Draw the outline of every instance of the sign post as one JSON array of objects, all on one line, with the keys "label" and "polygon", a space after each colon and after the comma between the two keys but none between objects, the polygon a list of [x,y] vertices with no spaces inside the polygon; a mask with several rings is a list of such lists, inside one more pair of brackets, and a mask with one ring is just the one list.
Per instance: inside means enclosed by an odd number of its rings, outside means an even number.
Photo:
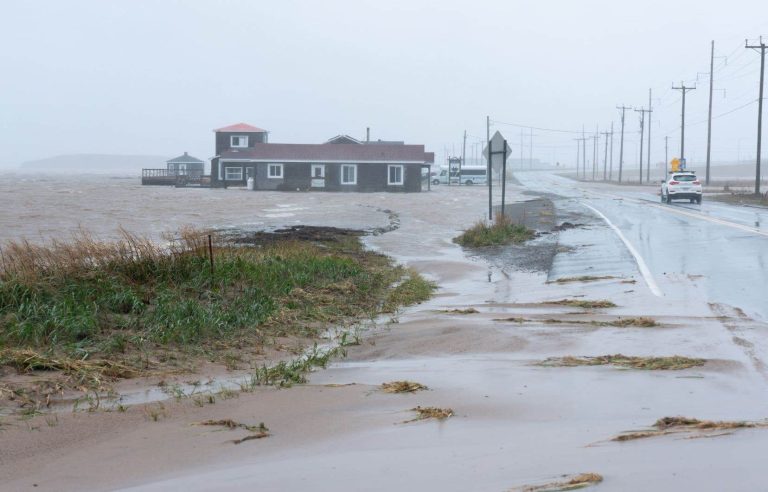
[{"label": "sign post", "polygon": [[503,147],[502,170],[503,168],[502,175],[502,195],[501,214],[503,218],[505,215],[505,194],[506,174],[507,147],[508,149],[506,138],[503,143]]},{"label": "sign post", "polygon": [[485,150],[488,160],[489,203],[489,220],[493,219],[492,206],[491,183],[493,170],[501,173],[501,190],[502,196],[501,215],[505,216],[505,194],[506,172],[506,160],[511,153],[511,149],[508,144],[506,139],[497,131],[489,141],[488,146]]},{"label": "sign post", "polygon": [[492,153],[492,147],[493,145],[492,140],[488,140],[488,145],[486,150],[487,160],[487,168],[488,190],[488,211],[489,221],[493,220],[492,207],[492,165],[491,161]]}]

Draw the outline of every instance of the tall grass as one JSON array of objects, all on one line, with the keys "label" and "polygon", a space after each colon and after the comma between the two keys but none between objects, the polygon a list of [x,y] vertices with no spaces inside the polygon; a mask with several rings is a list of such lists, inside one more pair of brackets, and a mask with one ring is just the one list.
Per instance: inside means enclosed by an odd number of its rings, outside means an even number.
[{"label": "tall grass", "polygon": [[70,241],[55,241],[43,246],[24,241],[7,243],[0,251],[0,347],[65,347],[85,352],[122,352],[139,343],[186,344],[208,339],[219,340],[238,332],[258,330],[290,312],[292,319],[330,319],[374,309],[388,287],[396,280],[389,261],[378,255],[364,256],[361,249],[351,254],[309,243],[283,242],[259,248],[234,247],[216,237],[212,272],[205,233],[187,229],[163,246],[124,231],[119,242],[101,242],[82,231]]},{"label": "tall grass", "polygon": [[492,224],[487,224],[483,221],[478,222],[457,237],[453,239],[454,242],[466,247],[478,247],[500,245],[515,243],[521,243],[534,237],[535,233],[523,225],[513,223],[509,217],[498,214]]}]

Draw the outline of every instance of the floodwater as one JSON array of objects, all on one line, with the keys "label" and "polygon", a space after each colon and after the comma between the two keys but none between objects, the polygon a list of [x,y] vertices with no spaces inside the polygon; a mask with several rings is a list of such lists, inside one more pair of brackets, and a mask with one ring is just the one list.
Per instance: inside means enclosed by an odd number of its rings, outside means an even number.
[{"label": "floodwater", "polygon": [[6,173],[0,175],[0,192],[4,205],[0,211],[0,243],[22,237],[37,243],[54,238],[67,238],[82,228],[101,238],[116,239],[120,226],[130,232],[159,239],[162,234],[184,227],[264,229],[276,226],[302,224],[339,226],[364,229],[389,226],[388,217],[378,209],[387,205],[384,193],[367,195],[346,195],[347,200],[334,200],[338,211],[326,205],[328,194],[316,193],[255,193],[236,188],[220,189],[184,188],[141,186],[138,177],[112,177],[100,175],[35,177],[30,175]]},{"label": "floodwater", "polygon": [[[308,386],[279,391],[266,389],[202,409],[186,408],[166,421],[122,424],[116,414],[108,433],[88,435],[82,416],[20,439],[45,439],[57,432],[84,432],[56,454],[20,459],[0,471],[12,476],[5,484],[15,490],[38,484],[37,490],[92,490],[126,488],[134,490],[388,490],[495,491],[555,480],[564,474],[601,473],[605,479],[598,490],[646,491],[689,490],[762,490],[768,478],[762,450],[768,445],[767,429],[744,429],[710,438],[676,435],[625,442],[609,441],[621,432],[648,428],[656,419],[674,415],[717,420],[761,420],[768,417],[767,326],[763,319],[765,306],[755,295],[730,295],[739,278],[751,288],[766,290],[747,269],[756,266],[768,239],[730,225],[655,209],[638,197],[613,197],[617,189],[575,183],[555,177],[518,177],[528,188],[509,187],[511,201],[529,200],[545,194],[554,202],[557,223],[565,219],[582,225],[537,239],[557,243],[550,270],[524,269],[465,252],[450,240],[463,228],[486,215],[487,195],[480,187],[437,188],[431,193],[402,195],[372,194],[255,193],[246,191],[143,188],[128,180],[112,184],[102,178],[76,185],[57,204],[56,184],[46,183],[39,202],[60,218],[55,225],[31,216],[18,235],[57,236],[77,226],[78,207],[94,202],[73,189],[111,203],[107,215],[88,209],[90,230],[108,237],[119,223],[131,231],[153,235],[192,222],[208,227],[251,227],[301,223],[373,229],[397,225],[395,230],[366,238],[367,244],[421,271],[441,285],[435,299],[407,310],[369,335],[360,347],[350,347],[348,357],[313,375]],[[679,371],[636,371],[605,367],[541,367],[535,363],[551,356],[617,354],[635,355],[679,355],[709,359],[705,366]],[[232,418],[266,422],[273,436],[233,447],[220,432],[204,432],[189,425],[204,418]],[[577,322],[614,319],[620,316],[651,316],[662,324],[657,328],[599,327]],[[453,408],[455,416],[445,421],[404,424],[415,405]],[[566,298],[611,299],[618,307],[590,312],[540,303]],[[421,382],[431,390],[411,395],[385,395],[375,389],[382,382],[405,379]],[[754,256],[731,263],[728,277],[717,238],[722,237],[734,248]],[[595,282],[558,284],[547,281],[583,275],[616,277]],[[89,464],[105,456],[120,460],[122,466],[101,472]],[[679,250],[695,231],[703,235],[693,240],[698,261]],[[736,208],[718,212],[713,205],[711,212],[726,222],[738,224]],[[480,312],[469,315],[450,314],[446,310],[471,307]],[[21,201],[41,185],[35,182],[18,196]],[[584,204],[601,211],[616,229]],[[669,248],[670,260],[663,262],[661,248]],[[0,225],[13,224],[12,215],[3,216]],[[559,325],[544,322],[552,317],[565,321]],[[525,323],[498,320],[525,317]]]}]

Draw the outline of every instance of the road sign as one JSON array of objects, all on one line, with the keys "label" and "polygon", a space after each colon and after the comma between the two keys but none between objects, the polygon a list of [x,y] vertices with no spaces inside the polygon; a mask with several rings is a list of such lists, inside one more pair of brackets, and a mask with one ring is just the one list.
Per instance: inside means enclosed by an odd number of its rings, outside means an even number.
[{"label": "road sign", "polygon": [[[491,148],[493,153],[491,156],[491,164],[493,171],[500,172],[502,168],[504,151],[504,146],[506,141],[499,131],[496,131],[490,141]],[[506,157],[508,158],[512,155],[512,150],[508,144],[506,146]],[[483,152],[487,159],[489,149],[487,145],[483,151]]]}]

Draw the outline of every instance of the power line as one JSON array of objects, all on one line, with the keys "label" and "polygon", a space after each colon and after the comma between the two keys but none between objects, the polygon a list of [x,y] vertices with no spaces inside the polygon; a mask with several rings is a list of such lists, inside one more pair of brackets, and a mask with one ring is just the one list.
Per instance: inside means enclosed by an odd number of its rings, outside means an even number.
[{"label": "power line", "polygon": [[[725,81],[731,81],[743,78],[747,76],[752,75],[757,72],[757,60],[753,60],[753,61],[749,63],[744,65],[738,70],[726,76],[719,79]],[[742,70],[746,68],[748,70]],[[754,67],[754,69],[750,68]]]},{"label": "power line", "polygon": [[504,122],[497,120],[492,120],[493,123],[516,127],[520,128],[524,128],[541,131],[557,132],[562,133],[579,134],[582,132],[580,131],[567,130],[547,128],[537,127],[529,125],[525,125],[514,123]]},{"label": "power line", "polygon": [[742,47],[740,42],[730,53],[722,57],[723,61],[719,63],[716,67],[714,67],[715,73],[725,69],[728,67],[733,66],[733,63],[741,58],[745,53],[741,51]]},{"label": "power line", "polygon": [[[756,98],[746,103],[728,111],[713,116],[712,119],[714,120],[719,118],[733,113],[750,106],[758,101]],[[709,120],[703,119],[692,123],[688,123],[687,127],[696,126],[705,123]]]}]

